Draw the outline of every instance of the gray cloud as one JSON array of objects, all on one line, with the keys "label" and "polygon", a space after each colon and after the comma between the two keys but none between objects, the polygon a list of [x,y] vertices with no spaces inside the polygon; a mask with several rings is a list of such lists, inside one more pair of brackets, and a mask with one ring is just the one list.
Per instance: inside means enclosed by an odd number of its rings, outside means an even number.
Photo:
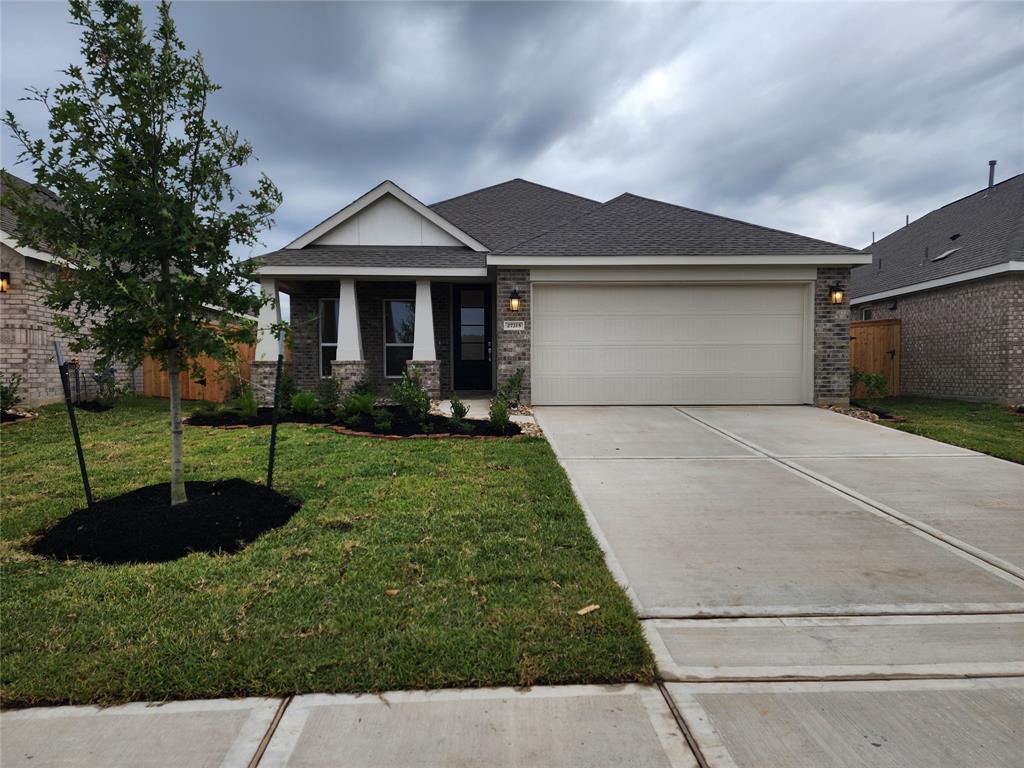
[{"label": "gray cloud", "polygon": [[[1001,178],[1024,169],[1024,4],[690,4],[520,3],[414,4],[181,2],[174,11],[189,48],[203,51],[211,75],[225,87],[213,104],[219,115],[253,142],[264,169],[286,194],[276,228],[265,237],[269,247],[280,246],[381,180],[391,178],[428,203],[518,175],[603,200],[625,190],[858,246],[899,226],[907,212],[914,217],[982,186],[989,158],[999,158]],[[52,86],[58,70],[77,55],[77,36],[62,4],[3,2],[2,101],[38,132],[44,119],[14,101],[26,85]],[[14,145],[4,136],[4,164],[10,166]]]}]

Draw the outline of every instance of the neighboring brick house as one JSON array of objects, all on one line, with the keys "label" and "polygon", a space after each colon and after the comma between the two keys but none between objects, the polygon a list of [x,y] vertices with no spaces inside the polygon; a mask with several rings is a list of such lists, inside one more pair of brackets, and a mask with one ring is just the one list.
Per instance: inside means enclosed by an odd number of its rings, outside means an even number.
[{"label": "neighboring brick house", "polygon": [[[0,207],[0,270],[5,278],[4,291],[0,293],[0,376],[20,375],[22,379],[20,394],[28,407],[63,399],[62,386],[54,358],[54,339],[60,340],[66,357],[79,361],[78,374],[74,379],[78,393],[86,399],[95,395],[94,373],[97,356],[94,352],[70,353],[67,339],[60,334],[53,323],[53,313],[44,303],[46,284],[52,281],[59,267],[54,255],[18,245],[16,238],[17,221],[12,211]],[[141,369],[134,371],[115,365],[116,377],[120,383],[142,392]],[[3,185],[16,184],[31,187],[41,197],[53,202],[56,198],[50,191],[3,171],[0,181]]]},{"label": "neighboring brick house", "polygon": [[[290,295],[294,378],[299,389],[313,389],[321,377],[334,376],[347,385],[368,376],[383,393],[410,365],[417,368],[434,398],[457,392],[488,393],[524,368],[524,395],[535,404],[834,403],[848,400],[849,308],[846,296],[850,265],[870,263],[870,256],[858,250],[628,194],[603,203],[517,179],[427,206],[387,180],[281,249],[258,258],[258,271],[265,296]],[[258,346],[253,378],[269,384],[278,352],[277,341],[265,333]],[[277,310],[268,306],[259,319],[263,329],[277,322]]]},{"label": "neighboring brick house", "polygon": [[851,301],[855,320],[900,319],[901,330],[901,394],[920,396],[1014,403],[1024,402],[1024,173],[989,187],[937,209],[869,246],[875,263],[855,268],[851,276]]}]

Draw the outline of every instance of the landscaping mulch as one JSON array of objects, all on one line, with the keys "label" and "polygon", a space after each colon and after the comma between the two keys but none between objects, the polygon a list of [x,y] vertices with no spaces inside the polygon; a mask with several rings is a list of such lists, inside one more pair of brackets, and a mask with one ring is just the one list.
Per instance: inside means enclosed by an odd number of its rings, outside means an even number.
[{"label": "landscaping mulch", "polygon": [[87,400],[85,401],[80,401],[74,404],[75,408],[89,412],[100,413],[108,411],[112,409],[113,405],[96,401]]},{"label": "landscaping mulch", "polygon": [[[273,409],[269,407],[260,407],[257,412],[256,416],[248,416],[237,410],[225,409],[214,411],[198,410],[182,421],[194,426],[229,427],[268,426],[272,424],[272,415]],[[278,414],[278,423],[301,423],[324,424],[329,423],[334,419],[331,414],[316,416],[282,410]]]},{"label": "landscaping mulch", "polygon": [[510,437],[522,433],[518,424],[510,423],[506,432],[499,431],[489,421],[479,420],[465,420],[466,429],[454,429],[451,420],[443,415],[429,414],[426,421],[427,430],[418,422],[411,420],[401,409],[389,406],[384,406],[377,409],[387,411],[391,416],[391,427],[386,432],[376,428],[373,417],[365,414],[356,419],[337,419],[332,427],[337,432],[357,435],[395,438],[408,437]]},{"label": "landscaping mulch", "polygon": [[239,479],[186,483],[188,502],[171,507],[169,484],[150,485],[112,498],[99,501],[90,508],[79,509],[58,521],[30,544],[29,549],[34,554],[60,560],[78,559],[107,564],[171,561],[194,552],[235,553],[265,532],[285,524],[301,508],[297,502],[264,486]]},{"label": "landscaping mulch", "polygon": [[38,414],[33,412],[23,411],[0,411],[0,423],[13,423],[31,420],[38,418]]}]

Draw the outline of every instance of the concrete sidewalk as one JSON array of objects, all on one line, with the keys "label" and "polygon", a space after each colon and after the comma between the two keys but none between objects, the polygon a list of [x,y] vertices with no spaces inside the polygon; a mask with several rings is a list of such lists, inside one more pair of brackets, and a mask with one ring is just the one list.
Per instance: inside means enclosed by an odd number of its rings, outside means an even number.
[{"label": "concrete sidewalk", "polygon": [[374,695],[306,695],[287,700],[255,699],[178,702],[161,705],[134,704],[106,709],[91,707],[54,707],[0,713],[0,763],[5,768],[159,768],[184,766],[206,768],[466,768],[568,768],[628,766],[639,768],[698,768],[662,691],[653,686],[626,685],[622,686],[580,686],[396,692]]}]

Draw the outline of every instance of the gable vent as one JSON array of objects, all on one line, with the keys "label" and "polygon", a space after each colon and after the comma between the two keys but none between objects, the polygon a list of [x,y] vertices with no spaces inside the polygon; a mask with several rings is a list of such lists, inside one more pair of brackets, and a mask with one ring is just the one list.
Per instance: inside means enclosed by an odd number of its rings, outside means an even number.
[{"label": "gable vent", "polygon": [[960,233],[956,233],[952,235],[948,238],[952,241],[953,241],[957,240],[961,235]]},{"label": "gable vent", "polygon": [[945,259],[946,258],[961,249],[957,247],[945,251],[937,256],[933,257],[931,260],[933,262]]}]

